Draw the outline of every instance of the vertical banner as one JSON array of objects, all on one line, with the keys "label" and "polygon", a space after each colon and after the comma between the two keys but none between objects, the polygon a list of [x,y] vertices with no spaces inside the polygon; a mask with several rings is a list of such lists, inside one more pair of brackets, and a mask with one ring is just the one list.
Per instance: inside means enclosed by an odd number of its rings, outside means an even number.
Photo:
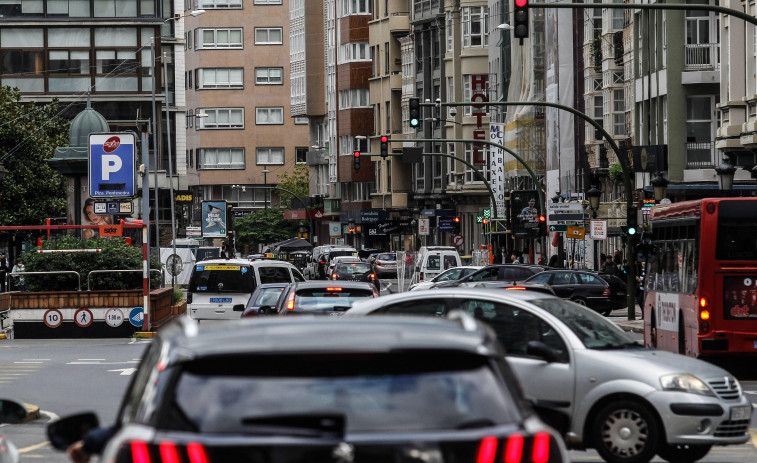
[{"label": "vertical banner", "polygon": [[[505,218],[505,190],[504,167],[504,150],[498,147],[490,146],[490,184],[496,200],[496,204],[497,218],[501,219]],[[490,141],[504,146],[504,124],[500,123],[490,123]]]},{"label": "vertical banner", "polygon": [[202,236],[205,238],[225,238],[227,235],[227,205],[225,200],[219,201],[202,201]]}]

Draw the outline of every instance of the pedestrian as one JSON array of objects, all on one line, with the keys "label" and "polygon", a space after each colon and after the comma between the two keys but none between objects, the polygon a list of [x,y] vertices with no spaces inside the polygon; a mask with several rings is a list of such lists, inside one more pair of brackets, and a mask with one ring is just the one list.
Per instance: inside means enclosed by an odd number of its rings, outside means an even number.
[{"label": "pedestrian", "polygon": [[220,258],[225,259],[229,259],[229,254],[226,243],[223,243],[221,247],[221,249]]},{"label": "pedestrian", "polygon": [[613,259],[613,256],[609,254],[605,256],[605,261],[601,268],[601,272],[606,273],[613,275],[616,275],[617,271],[617,267]]},{"label": "pedestrian", "polygon": [[558,260],[559,260],[557,254],[555,254],[551,256],[549,261],[548,266],[553,268],[557,266]]},{"label": "pedestrian", "polygon": [[5,287],[6,275],[8,271],[8,265],[5,253],[0,253],[0,292],[2,292]]},{"label": "pedestrian", "polygon": [[506,256],[507,258],[506,250],[504,245],[501,245],[501,246],[496,258],[496,262],[499,263],[505,264],[507,263]]},{"label": "pedestrian", "polygon": [[[12,269],[10,273],[20,273],[25,271],[25,269],[22,258],[20,257],[16,259],[15,264]],[[22,291],[26,291],[25,280],[25,276],[19,276],[16,283],[18,290]]]},{"label": "pedestrian", "polygon": [[516,254],[511,254],[510,259],[510,263],[513,264],[520,264],[520,262]]},{"label": "pedestrian", "polygon": [[636,280],[638,285],[637,294],[637,302],[642,310],[642,317],[643,315],[644,294],[645,286],[646,262],[641,262],[638,274],[636,276]]}]

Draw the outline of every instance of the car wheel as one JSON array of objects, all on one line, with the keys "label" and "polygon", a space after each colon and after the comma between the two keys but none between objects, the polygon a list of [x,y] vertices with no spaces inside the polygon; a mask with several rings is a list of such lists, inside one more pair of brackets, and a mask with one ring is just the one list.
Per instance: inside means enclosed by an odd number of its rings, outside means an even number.
[{"label": "car wheel", "polygon": [[580,305],[584,306],[588,306],[588,303],[586,299],[580,297],[572,299],[572,301]]},{"label": "car wheel", "polygon": [[602,315],[607,317],[608,316],[611,314],[612,310],[611,308],[607,308],[609,309],[604,309],[601,313]]},{"label": "car wheel", "polygon": [[593,424],[592,435],[593,445],[602,458],[608,463],[646,463],[651,460],[657,451],[659,436],[658,426],[654,416],[644,404],[623,400],[606,405],[598,414]]},{"label": "car wheel", "polygon": [[689,463],[697,461],[705,457],[709,452],[711,448],[711,445],[663,444],[658,451],[658,455],[662,458],[671,463]]}]

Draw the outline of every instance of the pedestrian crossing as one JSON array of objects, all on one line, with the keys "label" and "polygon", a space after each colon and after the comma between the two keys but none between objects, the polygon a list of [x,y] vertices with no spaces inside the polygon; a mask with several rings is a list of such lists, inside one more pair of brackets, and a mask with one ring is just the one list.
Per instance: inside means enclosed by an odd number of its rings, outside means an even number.
[{"label": "pedestrian crossing", "polygon": [[45,363],[50,361],[50,359],[23,359],[19,361],[0,363],[0,385],[7,384],[25,376],[31,375],[40,370],[45,366]]}]

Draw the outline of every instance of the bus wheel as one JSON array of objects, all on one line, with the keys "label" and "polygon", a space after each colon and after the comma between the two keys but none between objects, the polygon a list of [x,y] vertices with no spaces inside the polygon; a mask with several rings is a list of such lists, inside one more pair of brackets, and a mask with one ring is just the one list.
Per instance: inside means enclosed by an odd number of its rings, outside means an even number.
[{"label": "bus wheel", "polygon": [[684,355],[686,354],[686,343],[683,318],[681,313],[679,313],[679,318],[678,341],[678,353]]},{"label": "bus wheel", "polygon": [[657,348],[657,337],[656,318],[655,313],[653,308],[650,312],[650,340],[649,345],[654,348]]}]

